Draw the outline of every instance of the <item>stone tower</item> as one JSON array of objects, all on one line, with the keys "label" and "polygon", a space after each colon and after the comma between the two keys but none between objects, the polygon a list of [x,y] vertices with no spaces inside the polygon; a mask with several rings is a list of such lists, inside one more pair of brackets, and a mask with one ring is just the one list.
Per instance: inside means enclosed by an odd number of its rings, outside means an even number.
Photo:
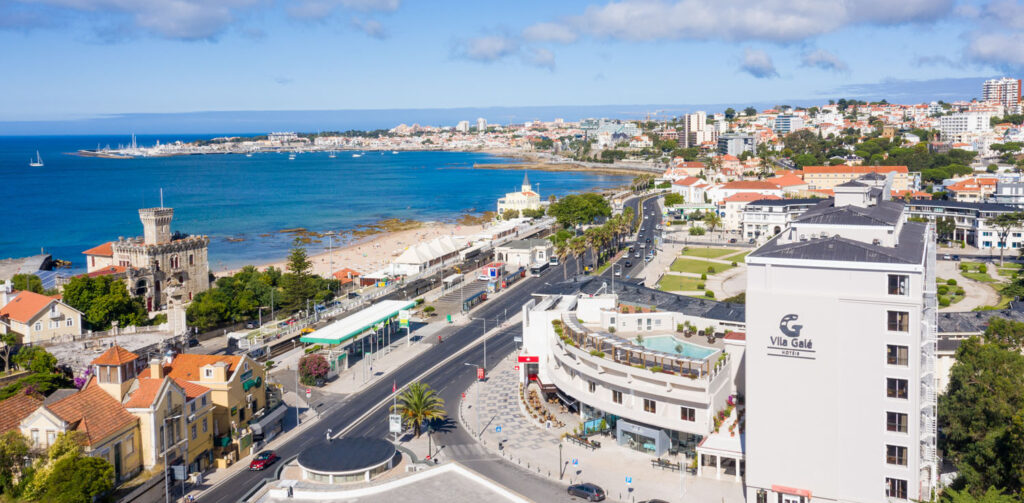
[{"label": "stone tower", "polygon": [[149,245],[167,243],[171,241],[171,235],[170,226],[174,212],[173,208],[158,207],[160,208],[147,208],[139,210],[140,220],[142,221],[144,229],[144,244]]}]

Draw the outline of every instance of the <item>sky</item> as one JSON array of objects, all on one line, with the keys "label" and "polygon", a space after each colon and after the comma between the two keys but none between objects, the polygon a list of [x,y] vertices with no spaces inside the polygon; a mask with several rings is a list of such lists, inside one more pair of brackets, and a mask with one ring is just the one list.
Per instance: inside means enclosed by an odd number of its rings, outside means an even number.
[{"label": "sky", "polygon": [[0,122],[17,123],[104,118],[126,114],[178,114],[186,112],[399,109],[597,105],[782,103],[848,97],[913,101],[967,99],[980,95],[981,79],[1005,75],[1019,78],[1024,71],[1024,0],[809,0],[553,1],[281,0],[0,0]]}]

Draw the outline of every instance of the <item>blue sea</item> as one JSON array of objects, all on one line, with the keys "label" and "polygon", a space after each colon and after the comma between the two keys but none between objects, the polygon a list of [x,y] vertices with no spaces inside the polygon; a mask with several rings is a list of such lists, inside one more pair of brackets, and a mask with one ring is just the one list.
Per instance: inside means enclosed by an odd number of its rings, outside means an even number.
[{"label": "blue sea", "polygon": [[[71,136],[0,137],[0,209],[5,217],[0,225],[0,258],[27,256],[43,251],[73,263],[72,272],[85,270],[83,250],[104,242],[143,234],[137,209],[158,206],[162,188],[165,206],[176,209],[171,230],[211,236],[210,261],[213,271],[283,259],[291,245],[290,236],[277,231],[300,227],[319,232],[348,230],[389,218],[449,221],[467,213],[494,209],[497,198],[520,187],[523,170],[471,170],[473,163],[510,163],[516,160],[475,153],[439,152],[368,152],[358,159],[343,151],[331,160],[326,153],[305,153],[290,161],[286,154],[214,155],[122,160],[82,157],[72,154],[80,149],[129,143],[130,137]],[[630,177],[599,174],[531,171],[528,178],[544,197],[628,184]],[[138,136],[139,145],[214,137],[212,136]],[[28,164],[38,150],[46,166],[29,168]],[[314,253],[327,242],[310,247]]]}]

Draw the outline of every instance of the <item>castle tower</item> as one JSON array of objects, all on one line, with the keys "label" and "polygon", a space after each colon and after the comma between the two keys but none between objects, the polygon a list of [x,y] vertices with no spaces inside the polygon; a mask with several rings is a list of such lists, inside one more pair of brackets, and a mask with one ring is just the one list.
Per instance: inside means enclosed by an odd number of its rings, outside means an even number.
[{"label": "castle tower", "polygon": [[171,242],[171,236],[170,225],[174,212],[173,208],[158,207],[160,208],[147,208],[139,210],[140,220],[142,221],[144,229],[144,240],[146,245],[166,243]]}]

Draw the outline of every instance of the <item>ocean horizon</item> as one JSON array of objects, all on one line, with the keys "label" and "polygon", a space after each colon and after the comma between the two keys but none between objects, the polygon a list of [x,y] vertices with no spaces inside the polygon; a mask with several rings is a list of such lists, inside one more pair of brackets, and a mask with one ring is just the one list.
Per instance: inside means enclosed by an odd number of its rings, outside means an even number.
[{"label": "ocean horizon", "polygon": [[[129,159],[105,159],[73,155],[76,150],[130,143],[128,136],[63,136],[55,137],[0,137],[0,190],[12,219],[0,232],[0,258],[19,257],[44,252],[73,263],[71,273],[85,272],[84,250],[111,240],[142,235],[137,209],[158,206],[162,188],[165,206],[176,209],[171,230],[210,236],[210,268],[215,272],[251,264],[261,264],[285,258],[294,235],[278,232],[285,229],[302,228],[318,232],[350,230],[391,218],[446,222],[465,214],[493,210],[498,197],[518,189],[525,172],[521,169],[473,170],[473,163],[514,163],[516,159],[479,153],[423,151],[381,152],[371,151],[356,159],[347,151],[330,160],[326,152],[299,154],[294,161],[282,154],[208,155]],[[529,179],[544,197],[621,186],[632,178],[628,176],[578,172],[529,171]],[[137,137],[138,144],[208,138],[213,135],[158,135]],[[27,166],[38,150],[45,164],[42,168]],[[327,240],[307,246],[311,254],[327,249]]]}]

